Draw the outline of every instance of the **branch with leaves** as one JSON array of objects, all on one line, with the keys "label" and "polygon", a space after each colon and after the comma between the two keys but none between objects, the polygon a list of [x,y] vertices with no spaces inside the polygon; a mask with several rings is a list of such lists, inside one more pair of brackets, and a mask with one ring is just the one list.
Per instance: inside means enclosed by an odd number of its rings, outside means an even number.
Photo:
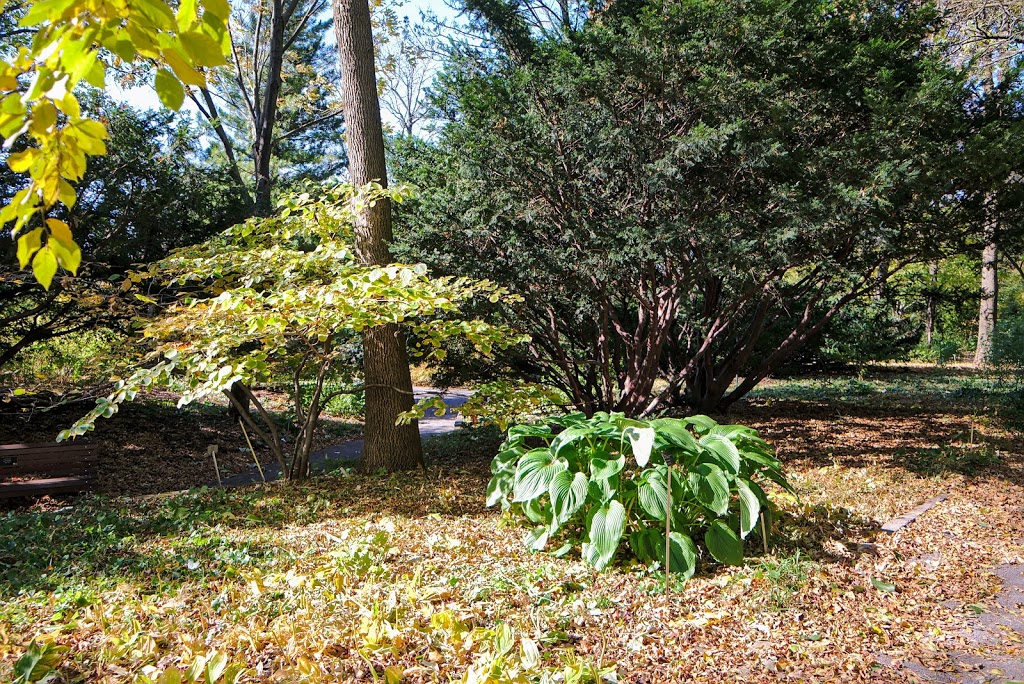
[{"label": "branch with leaves", "polygon": [[262,427],[249,415],[246,423],[266,442],[294,479],[306,478],[313,435],[324,405],[337,391],[324,391],[327,381],[337,381],[359,391],[357,355],[352,353],[364,330],[386,324],[401,323],[425,359],[444,355],[443,342],[457,335],[466,339],[484,356],[522,340],[509,328],[460,316],[461,306],[479,297],[494,301],[511,295],[488,281],[430,276],[424,265],[392,264],[380,267],[359,265],[351,244],[353,222],[366,205],[386,199],[400,203],[410,192],[407,187],[387,190],[375,184],[359,190],[343,184],[314,199],[309,193],[290,197],[281,204],[279,216],[243,222],[206,243],[180,250],[131,280],[164,289],[166,293],[151,301],[163,305],[163,313],[147,325],[145,333],[154,343],[148,356],[139,363],[149,366],[122,383],[89,414],[60,436],[62,440],[87,433],[99,417],[113,415],[119,403],[133,398],[143,387],[175,378],[186,386],[179,406],[227,391],[234,383],[287,385],[291,395],[293,439],[289,454],[283,452],[275,419],[255,400]]},{"label": "branch with leaves", "polygon": [[[83,115],[74,91],[82,81],[102,90],[106,84],[107,60],[114,64],[144,62],[155,65],[154,85],[162,103],[176,110],[184,100],[185,86],[206,87],[203,68],[224,65],[228,49],[227,24],[231,8],[226,0],[185,0],[172,6],[163,0],[38,0],[16,4],[25,10],[18,26],[34,32],[34,39],[11,57],[0,61],[0,135],[7,150],[24,135],[32,142],[27,149],[8,155],[8,164],[15,173],[27,173],[30,181],[0,212],[0,228],[12,224],[12,235],[17,239],[20,268],[31,266],[37,280],[48,289],[59,267],[76,273],[82,257],[68,224],[49,215],[58,204],[72,209],[77,197],[73,184],[83,179],[88,157],[105,154],[107,132],[102,122]],[[16,3],[0,2],[0,11],[7,12]]]}]

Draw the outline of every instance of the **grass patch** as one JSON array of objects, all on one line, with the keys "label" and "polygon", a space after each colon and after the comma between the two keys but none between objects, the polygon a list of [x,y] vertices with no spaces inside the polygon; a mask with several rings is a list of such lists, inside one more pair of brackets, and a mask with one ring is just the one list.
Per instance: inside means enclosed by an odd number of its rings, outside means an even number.
[{"label": "grass patch", "polygon": [[758,582],[757,592],[770,607],[777,611],[791,610],[799,607],[794,600],[798,593],[807,585],[810,574],[814,567],[813,563],[802,556],[798,549],[793,555],[770,556],[762,558],[752,564],[753,573],[752,578]]},{"label": "grass patch", "polygon": [[977,475],[1001,463],[1002,459],[992,447],[984,444],[960,445],[951,444],[943,447],[938,447],[898,450],[894,456],[894,462],[916,473],[931,476],[955,473],[970,476]]}]

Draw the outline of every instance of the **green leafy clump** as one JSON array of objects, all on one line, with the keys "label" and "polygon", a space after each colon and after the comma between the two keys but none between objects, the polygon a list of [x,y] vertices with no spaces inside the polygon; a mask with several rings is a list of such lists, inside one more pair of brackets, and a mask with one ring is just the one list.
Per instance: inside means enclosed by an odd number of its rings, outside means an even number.
[{"label": "green leafy clump", "polygon": [[694,538],[702,538],[709,555],[719,562],[736,565],[743,563],[743,540],[754,530],[762,513],[769,513],[769,501],[760,483],[769,480],[793,492],[768,444],[753,429],[739,425],[721,425],[706,416],[635,420],[618,413],[598,413],[588,419],[582,414],[571,414],[542,425],[513,426],[491,466],[493,476],[488,487],[487,506],[499,504],[535,524],[525,541],[531,549],[541,551],[556,539],[563,542],[555,554],[562,554],[581,544],[584,561],[598,569],[604,569],[615,557],[624,538],[635,556],[645,563],[659,562],[664,566],[667,545],[670,570],[692,576],[696,569],[699,552]]}]

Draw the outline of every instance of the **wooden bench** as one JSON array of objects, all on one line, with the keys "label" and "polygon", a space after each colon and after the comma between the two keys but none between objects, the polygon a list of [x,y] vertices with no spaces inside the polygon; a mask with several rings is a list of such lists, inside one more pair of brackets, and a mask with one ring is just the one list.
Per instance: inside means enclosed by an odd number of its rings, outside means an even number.
[{"label": "wooden bench", "polygon": [[0,445],[0,499],[16,497],[27,497],[88,491],[94,489],[97,483],[98,467],[97,446],[86,442],[57,443]]}]

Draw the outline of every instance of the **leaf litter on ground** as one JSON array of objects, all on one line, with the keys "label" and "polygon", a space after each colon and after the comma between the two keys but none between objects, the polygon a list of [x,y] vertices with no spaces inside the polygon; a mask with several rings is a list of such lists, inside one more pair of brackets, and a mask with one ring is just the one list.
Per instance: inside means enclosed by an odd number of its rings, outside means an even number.
[{"label": "leaf litter on ground", "polygon": [[[220,681],[435,682],[621,681],[628,682],[816,681],[885,682],[918,681],[905,663],[914,662],[939,672],[956,668],[950,654],[980,648],[970,640],[970,617],[990,604],[1001,583],[989,570],[998,563],[1024,563],[1024,459],[1013,417],[984,416],[944,398],[902,397],[871,402],[752,398],[729,420],[750,424],[776,445],[801,500],[773,491],[779,511],[768,555],[754,548],[744,567],[726,568],[705,561],[696,577],[665,592],[659,572],[624,561],[607,573],[596,573],[571,554],[561,559],[524,550],[521,530],[482,505],[493,441],[468,432],[433,444],[427,472],[389,476],[334,475],[297,487],[280,484],[234,491],[200,490],[173,497],[84,499],[70,507],[13,511],[0,518],[0,680],[6,680],[32,641],[69,647],[56,665],[65,681],[158,681],[169,673],[224,660]],[[900,453],[969,444],[968,433],[1000,455],[971,472],[914,470]],[[943,492],[950,498],[892,536],[878,532],[885,521]],[[984,646],[1010,657],[1024,657],[1018,640]]]}]

